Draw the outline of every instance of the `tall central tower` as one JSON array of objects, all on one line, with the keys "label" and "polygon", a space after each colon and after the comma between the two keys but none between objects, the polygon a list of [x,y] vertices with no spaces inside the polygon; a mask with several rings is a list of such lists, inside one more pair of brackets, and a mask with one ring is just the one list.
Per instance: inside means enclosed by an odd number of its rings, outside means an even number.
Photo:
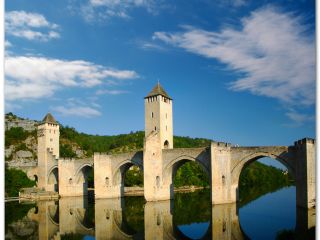
[{"label": "tall central tower", "polygon": [[168,148],[173,148],[173,131],[172,108],[172,99],[166,92],[162,87],[159,82],[145,98],[145,137],[148,137],[151,133],[158,132],[160,137],[161,149]]}]

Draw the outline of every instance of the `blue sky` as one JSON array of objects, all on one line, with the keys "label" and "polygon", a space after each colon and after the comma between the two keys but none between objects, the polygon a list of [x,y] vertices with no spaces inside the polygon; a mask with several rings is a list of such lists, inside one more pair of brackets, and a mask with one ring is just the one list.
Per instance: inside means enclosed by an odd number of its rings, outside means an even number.
[{"label": "blue sky", "polygon": [[20,116],[40,120],[49,110],[62,125],[72,126],[82,132],[103,135],[111,135],[144,129],[144,105],[143,98],[159,80],[173,100],[174,135],[208,138],[243,145],[291,145],[294,141],[304,137],[315,137],[315,2],[305,0],[259,1],[255,0],[175,1],[133,0],[128,1],[108,0],[59,1],[11,0],[5,3],[5,26],[6,32],[5,49],[5,112],[11,111]]}]

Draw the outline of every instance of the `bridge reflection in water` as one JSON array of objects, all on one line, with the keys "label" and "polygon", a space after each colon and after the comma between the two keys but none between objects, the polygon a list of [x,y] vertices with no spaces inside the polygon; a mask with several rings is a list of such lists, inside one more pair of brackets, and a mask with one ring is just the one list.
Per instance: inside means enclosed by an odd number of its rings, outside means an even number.
[{"label": "bridge reflection in water", "polygon": [[[132,208],[132,204],[125,206],[126,198],[112,199],[96,199],[94,204],[88,204],[88,199],[81,197],[74,197],[70,198],[61,198],[59,202],[49,201],[39,201],[36,208],[31,209],[27,215],[30,220],[38,222],[38,229],[39,239],[62,239],[69,236],[82,235],[93,236],[97,239],[191,239],[180,229],[181,221],[173,215],[174,201],[169,201],[149,202],[145,203],[141,200],[137,208]],[[247,237],[241,228],[239,221],[238,212],[236,204],[222,204],[212,206],[207,209],[209,213],[201,213],[206,218],[201,220],[209,223],[207,230],[199,239],[247,239]],[[315,209],[308,210],[297,208],[297,217],[296,230],[300,236],[305,236],[309,229],[315,226]],[[195,219],[190,219],[191,223]]]}]

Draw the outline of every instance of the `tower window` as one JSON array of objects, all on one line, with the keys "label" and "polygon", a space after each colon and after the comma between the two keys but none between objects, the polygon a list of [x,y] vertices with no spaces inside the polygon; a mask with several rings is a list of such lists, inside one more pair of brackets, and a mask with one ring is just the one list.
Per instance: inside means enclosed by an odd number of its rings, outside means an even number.
[{"label": "tower window", "polygon": [[167,149],[169,148],[169,141],[167,139],[164,143],[164,148]]},{"label": "tower window", "polygon": [[160,186],[160,177],[158,175],[156,178],[156,185],[158,189]]},{"label": "tower window", "polygon": [[52,140],[54,139],[50,138],[50,142],[54,141]]},{"label": "tower window", "polygon": [[151,118],[155,117],[154,116],[153,111],[151,114]]},{"label": "tower window", "polygon": [[155,127],[155,132],[157,129],[155,125]]}]

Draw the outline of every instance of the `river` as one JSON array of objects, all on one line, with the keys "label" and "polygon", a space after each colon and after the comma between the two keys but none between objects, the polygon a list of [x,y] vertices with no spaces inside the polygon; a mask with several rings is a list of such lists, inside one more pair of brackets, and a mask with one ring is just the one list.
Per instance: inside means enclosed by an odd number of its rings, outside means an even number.
[{"label": "river", "polygon": [[210,194],[208,190],[191,193],[176,193],[173,201],[145,202],[143,197],[127,197],[119,199],[100,199],[94,200],[82,197],[74,198],[62,198],[58,201],[41,201],[37,203],[26,203],[10,202],[5,204],[6,209],[5,216],[5,229],[6,239],[231,239],[315,239],[314,223],[315,217],[315,210],[307,211],[295,207],[295,186],[290,186],[262,196],[246,203],[216,205],[212,206],[210,202]]}]

